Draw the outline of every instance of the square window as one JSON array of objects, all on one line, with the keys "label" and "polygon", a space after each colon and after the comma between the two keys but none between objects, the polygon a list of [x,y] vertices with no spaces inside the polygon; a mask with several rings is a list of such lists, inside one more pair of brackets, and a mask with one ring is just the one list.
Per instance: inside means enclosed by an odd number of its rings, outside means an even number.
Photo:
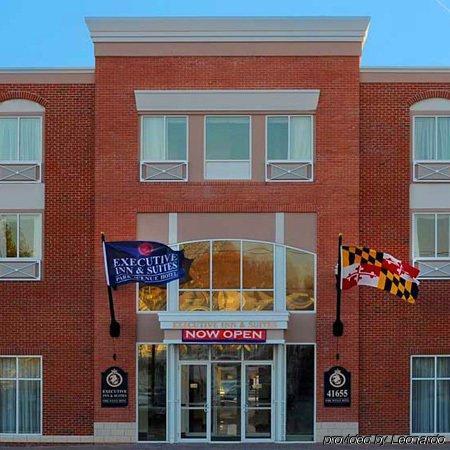
[{"label": "square window", "polygon": [[250,144],[250,117],[246,116],[207,116],[205,119],[205,178],[210,179],[251,179]]},{"label": "square window", "polygon": [[42,121],[41,117],[23,117],[10,117],[0,118],[0,161],[7,162],[40,162],[42,157]]},{"label": "square window", "polygon": [[313,117],[308,115],[300,116],[289,116],[268,116],[266,122],[266,181],[312,181],[313,177]]},{"label": "square window", "polygon": [[187,157],[187,118],[174,116],[144,116],[142,119],[142,128],[141,161],[186,161]]},{"label": "square window", "polygon": [[22,213],[14,214],[9,214],[0,213],[0,260],[9,258],[22,259],[34,259],[39,260],[41,256],[41,214],[35,214]]},{"label": "square window", "polygon": [[413,249],[414,261],[420,271],[420,278],[437,279],[444,279],[450,277],[450,267],[449,263],[450,257],[450,214],[446,213],[421,213],[413,215],[414,228],[413,241]]},{"label": "square window", "polygon": [[141,181],[151,181],[155,182],[170,181],[187,181],[188,177],[188,169],[187,154],[188,142],[187,117],[179,116],[143,116],[141,120],[141,152],[140,173]]}]

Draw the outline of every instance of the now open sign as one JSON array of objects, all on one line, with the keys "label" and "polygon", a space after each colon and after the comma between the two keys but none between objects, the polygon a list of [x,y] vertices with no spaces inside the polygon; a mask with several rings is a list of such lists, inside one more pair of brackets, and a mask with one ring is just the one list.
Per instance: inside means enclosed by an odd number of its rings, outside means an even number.
[{"label": "now open sign", "polygon": [[252,330],[236,329],[182,329],[182,342],[228,342],[233,343],[237,342],[242,343],[249,343],[266,342],[266,330],[250,329]]}]

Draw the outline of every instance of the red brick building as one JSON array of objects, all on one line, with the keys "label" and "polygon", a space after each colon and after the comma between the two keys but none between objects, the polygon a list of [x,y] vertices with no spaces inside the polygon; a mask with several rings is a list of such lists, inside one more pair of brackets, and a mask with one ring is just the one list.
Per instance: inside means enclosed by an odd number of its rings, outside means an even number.
[{"label": "red brick building", "polygon": [[[326,434],[450,434],[450,306],[446,297],[450,275],[450,71],[442,69],[361,69],[360,58],[369,23],[367,18],[281,18],[153,19],[86,19],[95,48],[95,69],[3,70],[0,75],[0,440],[45,442],[224,441],[321,441]],[[121,325],[121,337],[109,337],[109,313],[100,232],[110,240],[158,241],[183,250],[192,261],[189,281],[171,282],[166,287],[126,285],[114,291],[116,316]],[[342,232],[346,244],[364,244],[412,262],[421,269],[420,296],[413,306],[381,291],[365,287],[343,292],[344,335],[337,341],[332,332],[336,306],[335,271],[338,233]],[[339,365],[351,373],[351,403],[345,407],[325,406],[324,372]],[[105,405],[103,379],[114,366],[128,373],[128,405],[114,408]],[[204,330],[264,331],[264,339],[256,343],[201,341]],[[198,342],[184,343],[182,330],[197,330]]]}]

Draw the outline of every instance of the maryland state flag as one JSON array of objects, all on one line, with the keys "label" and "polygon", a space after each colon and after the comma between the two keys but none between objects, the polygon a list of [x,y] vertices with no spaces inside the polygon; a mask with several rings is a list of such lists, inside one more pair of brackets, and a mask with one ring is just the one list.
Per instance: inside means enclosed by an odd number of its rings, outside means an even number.
[{"label": "maryland state flag", "polygon": [[412,266],[399,260],[388,253],[380,252],[370,248],[355,246],[341,246],[341,289],[349,289],[358,285],[362,285],[371,286],[391,293],[413,304],[418,297],[418,288],[419,282],[416,277],[419,275],[419,270]]}]

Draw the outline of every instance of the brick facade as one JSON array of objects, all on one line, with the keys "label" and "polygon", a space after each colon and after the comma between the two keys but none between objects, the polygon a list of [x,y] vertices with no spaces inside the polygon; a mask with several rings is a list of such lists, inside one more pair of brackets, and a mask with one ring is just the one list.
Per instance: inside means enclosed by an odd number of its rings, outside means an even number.
[{"label": "brick facade", "polygon": [[[361,388],[360,425],[362,433],[407,433],[410,427],[409,422],[410,381],[408,376],[410,369],[410,355],[425,354],[449,354],[450,331],[448,325],[450,314],[450,305],[448,301],[449,285],[447,281],[434,280],[421,282],[419,302],[412,307],[400,302],[381,292],[370,289],[360,289],[360,384]],[[377,83],[361,84],[360,90],[360,182],[360,241],[375,248],[384,249],[405,260],[411,260],[411,217],[409,203],[409,187],[411,179],[411,131],[410,106],[420,100],[436,97],[450,98],[450,84],[428,83]]]},{"label": "brick facade", "polygon": [[45,207],[43,214],[43,247],[44,261],[42,282],[2,282],[0,288],[0,314],[1,320],[0,355],[42,355],[44,363],[43,392],[43,434],[84,435],[93,434],[93,330],[94,320],[92,300],[92,280],[90,266],[93,258],[94,178],[94,86],[89,84],[59,85],[21,85],[0,85],[0,101],[19,98],[35,101],[45,107],[44,130],[44,165],[43,176],[46,190]]},{"label": "brick facade", "polygon": [[[0,84],[0,101],[17,98],[30,99],[45,106],[45,137],[44,176],[45,188],[43,280],[35,283],[9,282],[0,284],[1,312],[0,355],[38,354],[44,357],[43,435],[93,435],[95,422],[100,430],[104,424],[136,422],[136,286],[127,285],[116,292],[116,313],[122,325],[122,337],[114,342],[108,335],[109,314],[99,233],[105,232],[108,240],[135,240],[137,213],[211,212],[230,213],[296,212],[317,214],[317,421],[325,424],[348,423],[347,428],[368,434],[403,434],[409,432],[409,366],[411,354],[450,354],[448,281],[423,281],[419,302],[413,307],[371,288],[355,289],[344,294],[343,313],[346,334],[339,340],[340,364],[352,372],[352,404],[350,408],[323,408],[323,372],[336,363],[337,342],[330,331],[335,312],[335,288],[334,269],[337,253],[337,235],[342,231],[346,243],[360,243],[389,252],[405,260],[410,260],[411,217],[409,207],[409,189],[411,174],[409,106],[420,99],[435,97],[450,98],[450,83],[361,83],[359,56],[167,56],[119,57],[97,56],[95,68],[95,84]],[[180,183],[140,183],[139,178],[139,126],[134,91],[147,89],[320,89],[320,101],[315,117],[315,179],[313,183],[273,183],[250,181],[208,181]],[[107,409],[100,406],[100,372],[116,363],[129,373],[130,395],[128,408]]]},{"label": "brick facade", "polygon": [[[347,173],[358,173],[359,111],[359,59],[355,57],[247,57],[178,57],[140,58],[96,57],[96,212],[95,237],[105,231],[109,239],[134,239],[136,230],[136,213],[149,212],[315,212],[318,216],[318,374],[334,361],[335,342],[328,339],[335,306],[335,289],[332,269],[335,265],[338,232],[343,232],[350,240],[358,240],[359,179],[348,179]],[[139,184],[137,166],[139,155],[138,117],[135,110],[134,89],[238,89],[321,89],[320,103],[316,117],[316,182],[307,185],[295,183],[216,182]],[[358,320],[356,291],[348,294],[345,315],[348,330],[340,345],[353,349],[344,353],[342,361],[355,374],[354,401],[351,409],[324,411],[318,401],[318,419],[356,421],[358,417]],[[107,325],[109,315],[103,277],[101,247],[96,245],[95,259],[98,270],[94,287],[96,316],[95,333],[95,359],[97,372],[110,364],[111,345]],[[118,313],[124,320],[124,334],[116,350],[122,363],[134,379],[135,319],[135,287],[127,286],[117,294]],[[134,420],[135,403],[133,398],[127,410],[107,411],[109,420]],[[97,406],[96,421],[105,420],[105,412]],[[323,397],[319,382],[317,396]],[[99,389],[97,384],[95,391],[97,405]]]}]

